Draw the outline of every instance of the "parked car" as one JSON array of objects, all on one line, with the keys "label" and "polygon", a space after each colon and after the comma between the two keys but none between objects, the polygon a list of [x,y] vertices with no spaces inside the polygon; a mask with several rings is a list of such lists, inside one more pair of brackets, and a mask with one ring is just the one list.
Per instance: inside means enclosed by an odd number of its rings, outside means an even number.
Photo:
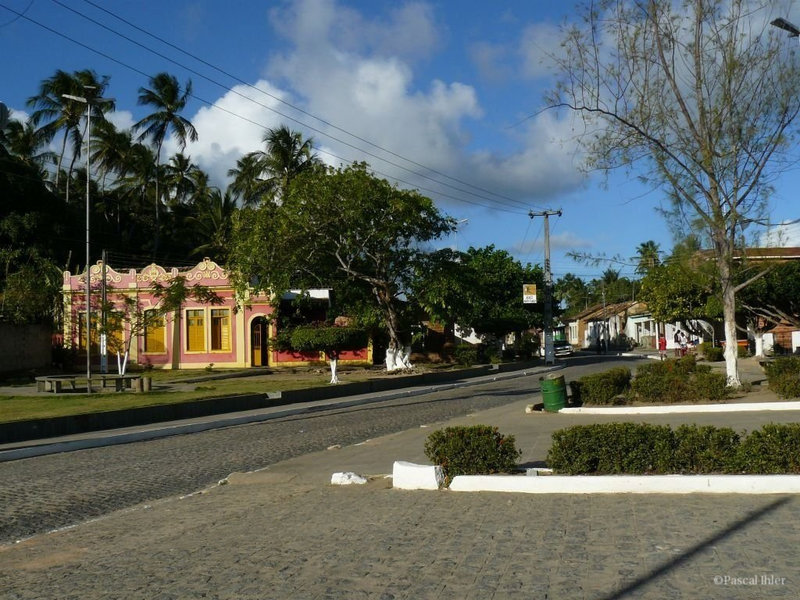
[{"label": "parked car", "polygon": [[[573,354],[573,347],[568,341],[564,340],[554,340],[553,342],[554,352],[555,356],[569,356]],[[545,358],[545,349],[543,345],[540,349],[540,356]]]}]

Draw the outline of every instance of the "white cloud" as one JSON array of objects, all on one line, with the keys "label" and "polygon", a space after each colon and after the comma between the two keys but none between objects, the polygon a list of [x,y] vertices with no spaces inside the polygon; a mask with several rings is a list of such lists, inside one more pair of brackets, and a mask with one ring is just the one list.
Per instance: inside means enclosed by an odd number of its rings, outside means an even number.
[{"label": "white cloud", "polygon": [[[484,112],[475,87],[459,81],[417,81],[412,60],[431,50],[442,35],[428,6],[419,2],[405,5],[383,18],[371,19],[332,0],[299,0],[271,13],[276,32],[289,40],[281,53],[272,54],[263,79],[256,84],[325,121],[298,114],[296,123],[240,96],[257,97],[260,103],[284,113],[297,115],[292,109],[241,85],[218,100],[212,108],[203,108],[190,118],[199,132],[199,141],[188,145],[185,152],[210,174],[215,185],[224,185],[227,172],[244,153],[263,148],[263,129],[284,124],[312,139],[322,159],[334,165],[355,160],[368,162],[379,175],[419,188],[422,192],[452,206],[455,198],[491,205],[490,193],[474,190],[475,196],[452,189],[469,187],[431,172],[430,168],[478,187],[527,202],[578,188],[583,180],[576,168],[580,158],[572,144],[571,122],[546,112],[513,129],[496,131],[483,122]],[[473,128],[488,127],[486,143],[474,137]],[[178,150],[174,140],[165,145],[164,155]],[[493,150],[504,143],[514,149]],[[444,184],[418,176],[423,173]]]},{"label": "white cloud", "polygon": [[[274,111],[286,112],[291,110],[273,97],[278,97],[291,102],[286,93],[261,79],[251,87],[243,85],[236,86],[215,102],[213,106],[201,108],[195,115],[189,118],[198,132],[198,141],[188,142],[184,153],[208,173],[213,184],[223,187],[227,180],[227,171],[235,166],[237,159],[247,153],[264,148],[263,137],[266,129],[277,127],[282,124],[293,125]],[[170,139],[164,143],[163,155],[168,156],[180,150],[176,140]],[[262,92],[270,93],[271,97]]]},{"label": "white cloud", "polygon": [[409,2],[390,10],[386,19],[367,19],[359,12],[333,0],[302,0],[271,11],[271,18],[276,34],[284,35],[291,41],[302,40],[305,49],[313,54],[317,48],[333,47],[345,52],[415,60],[428,57],[438,45],[443,34],[437,25],[432,7],[425,2]]},{"label": "white cloud", "polygon": [[800,247],[800,223],[794,222],[777,224],[762,235],[760,239],[760,245],[767,247]]}]

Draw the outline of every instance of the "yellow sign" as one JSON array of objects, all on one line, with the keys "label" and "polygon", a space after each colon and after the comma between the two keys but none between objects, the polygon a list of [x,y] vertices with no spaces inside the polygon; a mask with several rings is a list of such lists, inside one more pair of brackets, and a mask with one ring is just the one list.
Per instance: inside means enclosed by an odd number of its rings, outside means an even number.
[{"label": "yellow sign", "polygon": [[537,304],[537,292],[535,284],[523,284],[523,304]]}]

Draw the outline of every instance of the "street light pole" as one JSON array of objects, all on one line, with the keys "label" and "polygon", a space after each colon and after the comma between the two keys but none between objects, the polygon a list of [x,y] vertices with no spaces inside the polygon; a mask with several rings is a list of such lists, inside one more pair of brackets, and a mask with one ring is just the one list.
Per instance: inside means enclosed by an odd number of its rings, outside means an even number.
[{"label": "street light pole", "polygon": [[[113,102],[113,99],[84,97],[67,94],[62,94],[63,98],[86,104],[87,108],[87,121],[86,138],[87,142],[86,155],[86,208],[85,213],[86,233],[86,278],[85,282],[86,346],[86,361],[87,393],[92,394],[91,377],[91,304],[90,237],[90,155],[91,133],[91,108],[93,104]],[[84,86],[86,90],[96,89],[92,86]]]}]

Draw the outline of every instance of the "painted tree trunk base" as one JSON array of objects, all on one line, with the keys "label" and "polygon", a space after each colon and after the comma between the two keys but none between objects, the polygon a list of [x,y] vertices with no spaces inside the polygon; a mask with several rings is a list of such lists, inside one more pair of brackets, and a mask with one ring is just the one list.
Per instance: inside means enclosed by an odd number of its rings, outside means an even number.
[{"label": "painted tree trunk base", "polygon": [[410,348],[408,346],[402,349],[389,348],[386,353],[385,363],[388,372],[400,370],[411,369],[413,366],[410,361]]},{"label": "painted tree trunk base", "polygon": [[118,351],[117,354],[118,374],[122,376],[126,374],[127,363],[129,355],[128,351],[126,351],[123,358]]},{"label": "painted tree trunk base", "polygon": [[331,372],[331,377],[330,384],[338,384],[339,382],[337,373],[338,359],[330,359],[329,361]]}]

